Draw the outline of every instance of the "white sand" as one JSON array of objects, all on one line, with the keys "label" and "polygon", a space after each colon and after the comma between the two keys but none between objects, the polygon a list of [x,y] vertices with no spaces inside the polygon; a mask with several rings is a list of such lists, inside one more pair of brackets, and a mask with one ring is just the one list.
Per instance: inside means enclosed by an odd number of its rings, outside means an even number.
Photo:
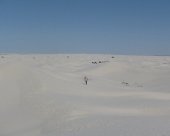
[{"label": "white sand", "polygon": [[[109,136],[113,135],[118,136],[169,136],[170,132],[169,125],[170,127],[170,57],[165,57],[155,56],[151,57],[139,56],[115,56],[115,58],[111,58],[111,55],[68,55],[64,54],[52,55],[27,55],[7,54],[0,58],[0,136]],[[88,85],[85,85],[83,78],[85,76],[89,77]],[[92,64],[92,61],[95,61],[99,64]],[[97,62],[102,61],[102,63]]]}]

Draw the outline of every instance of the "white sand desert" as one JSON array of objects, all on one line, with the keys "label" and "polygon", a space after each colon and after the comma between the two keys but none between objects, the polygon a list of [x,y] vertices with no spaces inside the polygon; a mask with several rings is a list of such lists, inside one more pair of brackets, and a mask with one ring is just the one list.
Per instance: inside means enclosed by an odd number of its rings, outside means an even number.
[{"label": "white sand desert", "polygon": [[[76,55],[56,54],[33,54],[29,55],[15,54],[1,54],[0,63],[0,136],[114,136],[170,136],[170,57],[162,56],[121,56],[117,55],[112,58],[112,55],[98,55],[82,54]],[[89,78],[87,86],[83,79],[84,75]],[[96,62],[96,64],[91,63]]]}]

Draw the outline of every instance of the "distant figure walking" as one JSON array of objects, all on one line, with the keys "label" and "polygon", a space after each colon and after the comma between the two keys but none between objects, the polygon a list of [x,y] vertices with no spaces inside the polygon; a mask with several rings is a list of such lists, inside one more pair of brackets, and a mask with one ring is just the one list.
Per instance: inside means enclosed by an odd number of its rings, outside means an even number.
[{"label": "distant figure walking", "polygon": [[84,80],[86,85],[87,85],[88,79],[85,75]]}]

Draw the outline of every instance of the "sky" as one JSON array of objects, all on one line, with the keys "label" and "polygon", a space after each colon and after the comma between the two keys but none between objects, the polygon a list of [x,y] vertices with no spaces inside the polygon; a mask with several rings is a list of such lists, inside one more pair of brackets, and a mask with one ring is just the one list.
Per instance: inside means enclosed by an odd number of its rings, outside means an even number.
[{"label": "sky", "polygon": [[116,54],[147,55],[170,55],[170,0],[0,0],[0,52],[3,53],[93,53]]}]

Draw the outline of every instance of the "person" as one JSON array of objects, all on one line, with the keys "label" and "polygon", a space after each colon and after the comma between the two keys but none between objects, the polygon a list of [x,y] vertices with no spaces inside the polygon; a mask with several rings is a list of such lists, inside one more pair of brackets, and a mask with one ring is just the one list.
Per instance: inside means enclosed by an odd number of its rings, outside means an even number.
[{"label": "person", "polygon": [[88,79],[85,75],[84,80],[86,85],[87,85]]}]

